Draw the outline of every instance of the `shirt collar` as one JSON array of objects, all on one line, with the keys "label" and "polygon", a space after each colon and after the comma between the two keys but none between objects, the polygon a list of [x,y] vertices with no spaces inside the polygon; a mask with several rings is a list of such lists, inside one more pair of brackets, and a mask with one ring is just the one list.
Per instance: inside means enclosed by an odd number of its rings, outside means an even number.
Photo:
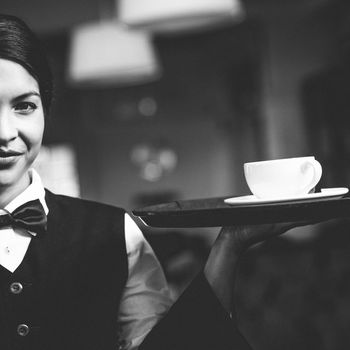
[{"label": "shirt collar", "polygon": [[12,213],[15,209],[27,202],[38,199],[41,203],[45,211],[46,215],[48,214],[49,210],[46,203],[45,198],[45,190],[40,177],[38,173],[33,169],[29,169],[29,173],[31,180],[31,184],[21,193],[10,202],[4,209]]}]

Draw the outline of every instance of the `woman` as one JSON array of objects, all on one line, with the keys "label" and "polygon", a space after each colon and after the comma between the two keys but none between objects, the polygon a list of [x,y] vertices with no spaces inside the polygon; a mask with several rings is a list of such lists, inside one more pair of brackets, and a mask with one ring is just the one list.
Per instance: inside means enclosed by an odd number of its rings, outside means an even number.
[{"label": "woman", "polygon": [[235,325],[232,316],[232,300],[235,270],[240,255],[253,244],[286,231],[297,224],[265,225],[222,229],[211,251],[204,269],[173,306],[168,294],[164,276],[157,260],[138,228],[122,209],[96,203],[54,194],[44,189],[39,176],[30,168],[40,149],[47,116],[49,112],[52,93],[51,75],[46,58],[36,37],[22,21],[12,16],[0,15],[0,209],[0,285],[0,349],[100,349],[150,349],[154,350],[181,349],[250,349]]}]

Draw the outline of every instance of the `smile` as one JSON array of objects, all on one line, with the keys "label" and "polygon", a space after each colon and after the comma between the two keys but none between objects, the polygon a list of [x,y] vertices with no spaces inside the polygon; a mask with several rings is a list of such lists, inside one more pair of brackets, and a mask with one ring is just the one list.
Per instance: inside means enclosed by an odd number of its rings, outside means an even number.
[{"label": "smile", "polygon": [[19,156],[23,154],[24,153],[12,150],[4,150],[0,149],[0,158],[10,158]]},{"label": "smile", "polygon": [[0,149],[0,170],[12,167],[19,159],[20,157],[23,153],[11,150],[7,150],[5,151]]}]

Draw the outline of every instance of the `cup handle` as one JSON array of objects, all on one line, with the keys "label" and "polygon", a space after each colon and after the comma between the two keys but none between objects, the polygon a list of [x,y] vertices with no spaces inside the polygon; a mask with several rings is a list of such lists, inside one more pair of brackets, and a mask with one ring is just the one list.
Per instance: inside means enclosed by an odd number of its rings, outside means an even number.
[{"label": "cup handle", "polygon": [[312,167],[313,171],[313,177],[311,182],[306,186],[305,187],[305,192],[309,193],[309,191],[313,189],[317,184],[320,180],[322,175],[322,167],[320,163],[316,160],[311,160],[313,161],[308,161],[303,164],[302,165],[302,171],[305,172],[310,167]]}]

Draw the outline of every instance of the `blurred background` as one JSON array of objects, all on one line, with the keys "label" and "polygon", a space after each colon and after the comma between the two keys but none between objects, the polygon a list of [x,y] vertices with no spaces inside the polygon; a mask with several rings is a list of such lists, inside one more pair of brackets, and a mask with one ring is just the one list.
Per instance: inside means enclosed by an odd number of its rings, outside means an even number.
[{"label": "blurred background", "polygon": [[[1,0],[0,11],[22,17],[42,39],[48,52],[55,78],[55,94],[50,123],[47,127],[43,151],[36,164],[48,188],[54,191],[121,206],[129,210],[152,204],[184,199],[240,195],[249,193],[243,177],[243,162],[258,160],[313,155],[324,165],[320,187],[338,187],[350,185],[350,3],[346,0],[198,0],[176,1],[179,5],[153,0],[30,0]],[[349,224],[347,220],[338,220],[310,228],[301,229],[253,248],[242,258],[236,291],[237,319],[240,328],[255,349],[348,349],[350,345],[350,255]],[[154,229],[142,227],[163,265],[174,296],[178,295],[201,268],[219,229]]]}]

